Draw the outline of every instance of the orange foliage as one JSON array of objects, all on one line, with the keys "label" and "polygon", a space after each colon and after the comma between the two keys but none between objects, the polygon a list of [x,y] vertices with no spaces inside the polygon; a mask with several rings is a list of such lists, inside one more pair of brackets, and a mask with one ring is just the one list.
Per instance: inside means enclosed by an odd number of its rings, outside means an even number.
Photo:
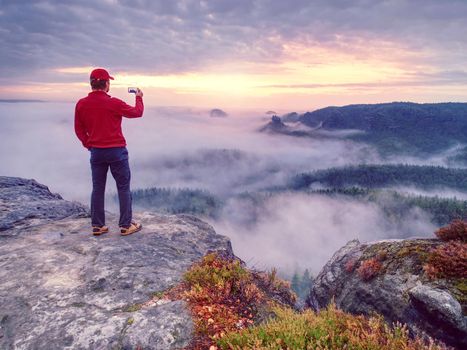
[{"label": "orange foliage", "polygon": [[243,267],[238,260],[222,257],[215,254],[208,254],[200,263],[194,264],[185,275],[185,281],[167,294],[173,299],[183,299],[187,301],[191,309],[195,325],[195,337],[189,349],[206,349],[215,348],[216,340],[223,337],[228,332],[240,330],[254,323],[254,319],[257,314],[257,308],[265,299],[265,294],[257,286],[251,273]]},{"label": "orange foliage", "polygon": [[346,272],[350,273],[354,271],[355,267],[357,262],[356,259],[349,259],[345,264],[344,268]]},{"label": "orange foliage", "polygon": [[371,258],[361,262],[360,266],[357,270],[357,272],[361,279],[365,281],[371,280],[373,278],[378,274],[382,267],[381,263],[375,258]]},{"label": "orange foliage", "polygon": [[424,270],[428,277],[433,278],[467,278],[467,243],[456,241],[450,241],[440,245],[430,252],[426,265],[424,265]]},{"label": "orange foliage", "polygon": [[458,240],[465,242],[467,242],[467,221],[457,219],[453,221],[447,226],[441,228],[435,231],[435,235],[443,241]]}]

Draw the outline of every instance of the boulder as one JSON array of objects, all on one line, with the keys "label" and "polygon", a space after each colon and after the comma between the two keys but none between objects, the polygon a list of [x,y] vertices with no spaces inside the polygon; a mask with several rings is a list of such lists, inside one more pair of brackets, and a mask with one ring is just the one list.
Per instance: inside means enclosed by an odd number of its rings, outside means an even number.
[{"label": "boulder", "polygon": [[66,201],[58,194],[51,193],[47,186],[41,184],[31,179],[26,179],[15,177],[10,177],[0,176],[0,236],[11,235],[15,235],[22,232],[28,227],[55,220],[59,220],[68,217],[89,217],[89,211],[81,203]]},{"label": "boulder", "polygon": [[409,331],[422,337],[427,336],[440,340],[451,346],[461,349],[467,347],[467,325],[465,293],[460,286],[461,280],[431,280],[424,274],[423,265],[429,251],[442,243],[436,239],[408,239],[406,240],[390,240],[363,244],[356,240],[351,241],[334,254],[317,276],[307,301],[307,305],[315,309],[323,308],[333,300],[339,308],[352,313],[369,315],[374,312],[381,314],[389,323],[400,322],[407,324]]}]

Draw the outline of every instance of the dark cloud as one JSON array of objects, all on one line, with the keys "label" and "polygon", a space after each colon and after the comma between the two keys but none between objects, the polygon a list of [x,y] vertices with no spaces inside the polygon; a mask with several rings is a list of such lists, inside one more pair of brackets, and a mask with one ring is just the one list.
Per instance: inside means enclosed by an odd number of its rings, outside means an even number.
[{"label": "dark cloud", "polygon": [[272,0],[154,1],[144,0],[82,1],[0,1],[0,41],[2,49],[0,60],[0,74],[3,79],[25,77],[40,69],[58,67],[98,65],[137,72],[167,73],[193,70],[222,60],[273,61],[282,57],[282,40],[291,40],[339,47],[343,50],[351,50],[352,40],[357,39],[361,41],[378,39],[399,42],[409,49],[428,49],[440,53],[433,60],[440,65],[462,65],[466,54],[467,20],[467,2],[460,0],[442,2],[435,0],[399,0],[387,1],[365,0],[321,0],[317,1],[299,0]]}]

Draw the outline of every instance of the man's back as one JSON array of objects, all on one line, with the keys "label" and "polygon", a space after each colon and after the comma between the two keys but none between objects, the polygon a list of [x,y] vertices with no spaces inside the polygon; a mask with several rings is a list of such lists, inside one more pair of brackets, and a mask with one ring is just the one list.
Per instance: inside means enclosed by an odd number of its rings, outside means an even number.
[{"label": "man's back", "polygon": [[97,68],[90,73],[90,83],[92,90],[87,96],[79,100],[75,108],[75,131],[77,136],[82,143],[90,152],[90,160],[93,189],[91,195],[91,214],[92,234],[98,236],[109,232],[109,227],[105,225],[105,214],[104,203],[107,174],[109,167],[116,183],[120,207],[120,214],[119,223],[121,235],[126,236],[142,230],[142,225],[132,220],[132,199],[130,187],[131,173],[129,163],[129,155],[121,128],[122,117],[137,118],[142,116],[144,108],[142,98],[144,93],[138,88],[135,94],[135,108],[117,98],[113,98],[106,93],[110,90],[110,80],[115,80],[105,69]]},{"label": "man's back", "polygon": [[136,103],[134,108],[121,100],[110,96],[106,92],[98,90],[90,92],[87,97],[82,98],[76,105],[75,114],[75,130],[78,137],[86,148],[101,148],[122,147],[126,146],[126,141],[123,135],[121,127],[122,117],[135,118],[141,117],[144,109],[142,97],[136,95]]}]

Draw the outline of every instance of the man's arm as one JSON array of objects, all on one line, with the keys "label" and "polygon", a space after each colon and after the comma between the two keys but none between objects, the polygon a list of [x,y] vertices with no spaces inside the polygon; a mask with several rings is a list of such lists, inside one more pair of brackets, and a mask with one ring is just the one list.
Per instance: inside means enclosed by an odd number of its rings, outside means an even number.
[{"label": "man's arm", "polygon": [[78,109],[78,103],[75,108],[75,132],[78,138],[82,143],[85,148],[88,148],[87,144],[88,136],[88,135],[80,117]]},{"label": "man's arm", "polygon": [[138,89],[138,91],[135,98],[136,99],[135,103],[135,107],[133,107],[125,103],[124,101],[117,99],[117,106],[119,114],[120,114],[125,117],[130,118],[137,118],[142,117],[144,109],[143,98],[142,100],[143,95],[142,91]]}]

